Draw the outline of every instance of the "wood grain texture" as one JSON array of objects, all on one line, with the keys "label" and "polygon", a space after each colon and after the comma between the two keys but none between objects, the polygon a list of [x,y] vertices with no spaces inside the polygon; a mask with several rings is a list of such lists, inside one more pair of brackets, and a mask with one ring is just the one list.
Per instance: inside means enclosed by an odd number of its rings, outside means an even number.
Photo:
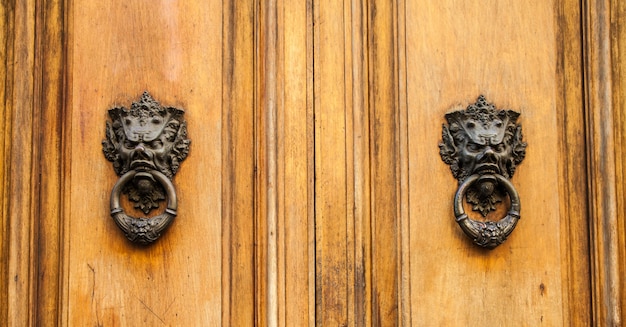
[{"label": "wood grain texture", "polygon": [[411,230],[410,213],[410,205],[409,201],[410,197],[409,178],[410,167],[408,157],[409,146],[408,113],[407,74],[407,49],[406,36],[407,18],[406,1],[402,0],[397,2],[396,14],[397,26],[397,49],[398,101],[397,105],[398,109],[398,128],[399,184],[400,194],[398,247],[400,251],[399,264],[399,299],[398,303],[399,321],[401,326],[412,326],[411,313],[411,284],[410,271],[411,267],[410,260],[410,234]]},{"label": "wood grain texture", "polygon": [[[626,295],[626,208],[624,178],[626,170],[626,71],[626,4],[617,0],[490,1],[479,5],[469,1],[293,1],[279,0],[210,2],[206,3],[126,1],[103,6],[84,0],[1,1],[0,15],[0,96],[5,106],[0,125],[0,182],[2,186],[0,238],[0,320],[10,326],[45,325],[222,325],[226,326],[353,325],[507,325],[618,326],[624,322]],[[108,196],[117,178],[100,149],[108,107],[129,104],[146,89],[163,104],[185,108],[192,150],[174,180],[180,201],[179,216],[162,238],[150,247],[129,244],[108,215]],[[493,251],[478,250],[454,224],[451,203],[457,184],[437,153],[444,113],[471,104],[481,92],[499,107],[519,111],[528,153],[512,180],[523,201],[522,219],[508,241]]]},{"label": "wood grain texture", "polygon": [[39,61],[40,77],[37,78],[41,83],[37,90],[36,98],[40,99],[40,111],[35,117],[39,122],[39,151],[38,170],[40,189],[37,199],[37,236],[36,240],[37,266],[37,290],[35,308],[35,321],[41,323],[58,324],[60,320],[59,312],[61,296],[60,292],[63,273],[62,269],[63,201],[64,188],[63,167],[68,162],[63,159],[67,150],[64,142],[67,138],[66,130],[67,116],[65,111],[66,89],[66,75],[69,68],[66,43],[67,1],[40,1],[38,12],[38,38],[36,55]]},{"label": "wood grain texture", "polygon": [[[577,163],[562,166],[577,149],[553,150],[562,148],[559,133],[574,134],[571,146],[581,145],[580,127],[582,120],[581,107],[564,103],[580,99],[581,89],[578,65],[576,42],[564,46],[559,37],[574,38],[571,31],[557,32],[562,27],[572,28],[573,21],[559,22],[558,10],[573,10],[574,5],[550,1],[532,4],[513,1],[488,2],[479,7],[466,2],[450,1],[434,2],[406,1],[406,36],[399,39],[405,42],[407,87],[410,227],[410,267],[411,323],[419,325],[513,325],[523,321],[528,325],[567,325],[571,308],[566,298],[570,295],[585,295],[585,277],[586,259],[574,257],[584,251],[586,247],[562,248],[571,242],[585,241],[585,214],[567,215],[581,206],[568,208],[568,202],[586,198],[577,175],[584,176],[586,165]],[[445,112],[466,108],[481,93],[499,108],[508,108],[519,111],[525,139],[528,144],[527,154],[512,180],[523,201],[522,219],[511,237],[502,245],[490,252],[476,248],[459,229],[452,214],[452,200],[457,184],[446,165],[442,163],[437,151]],[[560,65],[570,65],[565,79]],[[588,308],[583,299],[578,299],[583,310]],[[568,197],[563,193],[572,191],[577,193]],[[562,175],[566,170],[571,177]]]},{"label": "wood grain texture", "polygon": [[622,218],[626,216],[626,184],[624,181],[626,177],[626,97],[623,96],[626,94],[626,40],[626,7],[626,3],[619,1],[613,1],[611,7],[613,26],[613,33],[617,36],[612,39],[613,42],[612,53],[614,59],[612,63],[614,89],[613,96],[613,101],[616,108],[614,112],[614,123],[616,134],[615,139],[616,177],[615,175],[617,207],[617,224],[619,239],[618,243],[619,255],[619,267],[620,285],[619,304],[621,308],[621,322],[626,321],[626,277],[626,234],[626,224]]},{"label": "wood grain texture", "polygon": [[613,103],[614,96],[612,51],[614,51],[611,34],[613,23],[611,19],[611,1],[584,1],[584,9],[585,72],[586,126],[587,135],[589,172],[588,179],[590,216],[590,235],[593,308],[593,324],[618,327],[622,323],[621,316],[622,304],[620,304],[620,284],[619,249],[617,198],[617,185],[623,181],[616,181],[616,142],[615,115],[617,105]]},{"label": "wood grain texture", "polygon": [[279,190],[278,179],[278,137],[279,133],[277,124],[279,99],[278,94],[279,75],[278,70],[278,58],[279,48],[277,31],[278,9],[276,0],[268,0],[261,4],[263,37],[260,46],[262,52],[260,56],[262,76],[261,92],[261,104],[260,117],[264,123],[264,127],[260,134],[263,139],[262,155],[265,160],[263,174],[265,174],[265,183],[260,185],[264,194],[265,204],[264,212],[260,213],[266,229],[266,243],[265,250],[267,254],[265,263],[266,273],[262,281],[265,285],[266,292],[263,309],[266,313],[263,322],[270,326],[278,326],[278,243],[278,194]]},{"label": "wood grain texture", "polygon": [[[257,9],[253,1],[224,1],[222,5],[223,14],[222,69],[222,134],[222,213],[220,218],[222,223],[222,275],[221,279],[222,291],[222,324],[235,326],[252,325],[256,322],[255,273],[255,226],[253,218],[256,210],[255,186],[255,139],[256,97],[254,90],[256,82],[254,73],[256,57],[255,49],[256,45],[255,33]],[[199,171],[206,171],[202,168],[198,167]]]},{"label": "wood grain texture", "polygon": [[353,1],[342,5],[322,2],[315,7],[314,54],[316,177],[316,270],[317,324],[378,325],[398,325],[401,314],[398,310],[400,277],[400,195],[399,126],[397,64],[397,8],[390,3],[374,1],[366,2]]},{"label": "wood grain texture", "polygon": [[[65,1],[2,2],[2,17],[6,18],[2,44],[7,47],[3,49],[4,75],[2,91],[5,107],[2,129],[8,134],[3,134],[3,186],[3,229],[2,233],[3,255],[2,274],[8,278],[2,283],[3,307],[0,319],[10,325],[21,325],[41,323],[58,323],[61,274],[61,215],[63,182],[61,178],[63,148],[62,144],[64,115],[62,110],[65,93],[66,52],[65,43]],[[28,264],[28,272],[15,264],[8,270],[13,259],[21,261],[20,265]],[[17,233],[29,233],[30,241],[16,237]],[[28,175],[12,174],[25,169],[30,169]],[[11,181],[5,178],[12,175],[18,180]],[[19,82],[19,93],[12,92]],[[19,57],[12,57],[17,48]],[[18,24],[18,28],[14,29],[14,22]],[[12,122],[13,117],[21,121]]]},{"label": "wood grain texture", "polygon": [[557,87],[560,91],[556,97],[556,107],[558,120],[559,136],[559,152],[563,153],[563,158],[578,158],[578,160],[563,160],[559,162],[559,177],[561,228],[561,248],[564,266],[562,278],[566,282],[563,286],[563,310],[564,326],[591,326],[591,304],[588,218],[589,208],[587,200],[587,162],[581,158],[586,158],[585,119],[582,65],[582,42],[581,9],[579,1],[564,0],[555,2],[557,41],[556,46],[560,49],[557,59]]},{"label": "wood grain texture", "polygon": [[353,164],[346,168],[352,182],[353,188],[349,194],[350,202],[353,202],[354,220],[353,231],[350,235],[354,239],[352,243],[352,250],[348,252],[350,261],[354,263],[354,271],[352,297],[348,297],[350,309],[349,322],[358,326],[372,325],[372,270],[371,205],[371,195],[370,125],[369,86],[367,82],[370,71],[368,56],[369,39],[368,20],[368,2],[362,1],[350,1],[350,8],[345,8],[349,14],[349,23],[345,33],[346,43],[350,45],[349,55],[346,55],[347,63],[349,69],[347,73],[350,78],[346,80],[350,86],[347,90],[347,95],[350,102],[351,130],[347,133],[353,148],[347,152]]},{"label": "wood grain texture", "polygon": [[398,298],[399,274],[399,250],[398,246],[400,207],[400,167],[398,93],[397,40],[397,15],[393,3],[386,1],[370,1],[368,7],[369,111],[371,178],[371,205],[372,273],[372,324],[379,326],[399,326]]},{"label": "wood grain texture", "polygon": [[351,205],[348,201],[350,186],[346,170],[352,163],[348,161],[347,154],[349,145],[347,131],[350,123],[346,111],[352,109],[346,98],[347,81],[346,70],[351,67],[346,65],[346,51],[345,34],[346,14],[343,4],[338,2],[315,2],[314,6],[314,71],[315,163],[315,198],[316,280],[316,325],[348,325],[348,306],[351,287],[352,264],[349,260],[349,243],[348,234],[351,228],[352,214]]},{"label": "wood grain texture", "polygon": [[258,150],[257,216],[259,255],[256,260],[259,270],[256,277],[260,286],[257,290],[258,308],[257,323],[269,326],[304,325],[313,324],[315,319],[313,221],[313,161],[312,58],[312,8],[309,2],[270,1],[261,2],[259,8],[259,27],[263,32],[259,37],[259,59],[258,82],[259,101],[257,137]]},{"label": "wood grain texture", "polygon": [[277,205],[277,326],[305,326],[314,323],[314,279],[311,275],[314,271],[314,240],[312,235],[313,217],[313,150],[312,59],[312,3],[304,1],[276,1],[276,28],[277,34],[276,47],[272,50],[276,51],[276,117]]},{"label": "wood grain texture", "polygon": [[[353,1],[342,3],[314,2],[314,71],[315,167],[316,305],[316,325],[372,325],[373,307],[372,222],[370,218],[372,208],[371,169],[369,88],[368,79],[370,72],[368,57],[369,36],[367,27],[369,22],[367,2]],[[381,288],[381,298],[386,299],[387,288]]]},{"label": "wood grain texture", "polygon": [[[220,325],[223,320],[253,322],[253,292],[250,288],[253,268],[250,223],[242,226],[241,221],[252,221],[253,208],[248,205],[252,194],[253,144],[250,129],[254,111],[250,94],[244,90],[254,89],[246,77],[253,67],[252,40],[237,36],[235,28],[251,31],[252,19],[245,15],[223,20],[223,13],[228,11],[219,3],[200,4],[131,2],[113,3],[105,8],[90,2],[74,1],[71,8],[73,13],[72,40],[71,105],[66,109],[72,112],[70,183],[65,196],[69,197],[65,217],[69,222],[67,229],[67,296],[63,304],[67,325],[140,325],[144,324],[201,325]],[[108,162],[102,158],[100,146],[107,109],[115,105],[128,105],[144,91],[148,90],[160,103],[184,108],[192,145],[190,153],[173,181],[179,197],[179,214],[176,221],[156,243],[148,248],[129,244],[108,216],[108,191],[117,178]],[[222,244],[223,211],[230,215],[231,244]],[[222,303],[233,301],[231,291],[236,292],[238,304],[222,315]],[[229,176],[223,164],[236,160],[236,174]],[[222,51],[230,42],[237,46],[229,58]],[[232,283],[230,289],[222,289],[224,279]],[[230,13],[245,14],[245,6]],[[110,17],[120,17],[117,23],[109,24]],[[232,274],[223,279],[223,273],[227,268]],[[230,152],[229,144],[237,148],[235,153]],[[227,109],[232,117],[223,116]],[[224,255],[235,260],[223,260]],[[233,133],[226,138],[223,133]]]},{"label": "wood grain texture", "polygon": [[8,193],[6,199],[10,199],[6,205],[4,214],[5,232],[4,237],[8,240],[9,246],[3,261],[7,263],[7,274],[3,276],[7,281],[6,306],[8,326],[27,326],[35,323],[36,255],[35,247],[36,227],[36,204],[38,192],[37,180],[38,145],[37,133],[39,125],[35,118],[40,109],[35,105],[40,104],[36,98],[36,88],[40,85],[36,79],[38,67],[35,57],[36,43],[37,39],[35,26],[36,16],[36,1],[17,1],[13,3],[4,2],[11,7],[7,13],[13,28],[12,40],[8,40],[7,45],[10,63],[7,67],[7,80],[11,85],[4,89],[11,93],[5,93],[5,112],[9,113],[5,121],[5,149],[10,157],[4,162],[7,166],[5,183]]},{"label": "wood grain texture", "polygon": [[[0,199],[1,218],[0,223],[0,256],[8,259],[11,246],[11,240],[9,236],[9,224],[10,220],[9,211],[10,186],[9,179],[10,173],[11,147],[11,123],[13,107],[12,103],[13,99],[13,80],[14,76],[13,65],[14,57],[13,59],[15,37],[14,20],[15,11],[13,1],[4,1],[0,3],[0,32],[0,77],[0,96],[3,106],[3,114],[0,120],[0,185],[2,185],[2,196]],[[0,263],[0,274],[1,278],[0,285],[0,321],[8,321],[9,307],[9,260],[3,259]]]}]

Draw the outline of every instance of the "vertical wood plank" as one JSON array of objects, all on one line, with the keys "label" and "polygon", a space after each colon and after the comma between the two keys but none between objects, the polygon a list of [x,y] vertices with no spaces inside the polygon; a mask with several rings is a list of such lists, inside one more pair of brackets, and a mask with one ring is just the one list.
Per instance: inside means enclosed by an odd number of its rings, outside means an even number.
[{"label": "vertical wood plank", "polygon": [[[559,131],[561,117],[557,116],[558,97],[563,96],[557,66],[560,49],[557,40],[556,2],[527,3],[512,1],[491,2],[478,6],[468,1],[406,1],[406,36],[399,39],[406,44],[406,77],[409,177],[411,322],[415,324],[446,325],[509,325],[518,323],[564,325],[567,304],[563,297],[563,289],[570,282],[562,278],[569,250],[561,248],[561,242],[568,232],[561,229],[566,218],[559,173],[560,163],[569,160],[565,152],[554,153],[561,142],[554,131]],[[441,139],[441,126],[446,112],[463,109],[482,93],[499,108],[510,108],[519,112],[525,140],[529,146],[524,161],[518,168],[512,180],[523,201],[522,219],[514,232],[505,243],[490,252],[478,248],[462,233],[454,220],[451,200],[458,185],[439,156],[437,146]],[[542,192],[535,191],[539,185],[547,189]],[[442,305],[447,308],[445,314],[438,310]]]},{"label": "vertical wood plank", "polygon": [[38,189],[35,183],[37,138],[35,139],[35,129],[39,126],[33,118],[38,111],[35,105],[35,88],[37,72],[35,58],[36,30],[35,32],[36,1],[16,1],[7,5],[12,6],[9,16],[13,23],[12,44],[10,62],[7,73],[11,83],[10,94],[5,94],[5,112],[10,112],[10,122],[7,126],[8,146],[10,158],[6,163],[9,173],[6,177],[9,202],[5,208],[9,210],[5,214],[9,246],[7,258],[8,266],[8,274],[4,276],[8,279],[6,308],[7,312],[7,324],[11,326],[34,324],[34,303],[36,270],[34,246],[35,230],[35,210],[34,203]]},{"label": "vertical wood plank", "polygon": [[393,2],[371,0],[368,9],[369,63],[370,147],[372,200],[371,204],[372,244],[372,324],[379,326],[395,326],[399,324],[398,306],[399,264],[398,258],[399,196],[399,165],[400,159],[398,145],[399,138],[398,111],[396,33],[396,22]]},{"label": "vertical wood plank", "polygon": [[[254,208],[250,206],[253,191],[253,139],[250,130],[254,110],[248,77],[253,68],[252,34],[236,40],[239,48],[235,49],[235,68],[225,61],[222,51],[228,41],[223,40],[231,27],[252,31],[251,18],[242,10],[235,13],[244,15],[226,25],[224,2],[191,3],[171,1],[155,2],[129,1],[112,3],[104,7],[88,1],[75,0],[71,5],[74,19],[71,28],[71,100],[67,110],[71,112],[70,186],[66,189],[67,251],[67,298],[63,303],[68,325],[160,325],[222,325],[224,301],[242,301],[226,313],[251,325],[254,311],[252,284],[254,267],[251,250],[253,242],[246,236],[251,234]],[[101,152],[106,110],[115,105],[130,105],[146,89],[162,104],[184,108],[191,145],[190,154],[173,180],[179,199],[179,208],[176,220],[157,242],[146,248],[130,244],[109,217],[107,198],[117,177]],[[227,279],[243,297],[236,299],[223,290],[223,281],[225,246],[221,240],[224,223],[222,209],[232,207],[232,236],[235,260],[232,264],[233,278]],[[224,161],[229,160],[224,133],[232,133],[231,145],[241,151],[234,154],[237,172],[230,190],[225,188]],[[242,97],[227,99],[238,102],[223,103],[230,92],[223,81],[228,78],[243,78],[229,83],[238,83],[233,93]],[[231,120],[223,116],[226,107],[233,116]],[[241,237],[246,242],[234,243]],[[233,67],[233,71],[225,71],[225,67]],[[222,198],[227,194],[233,199]]]},{"label": "vertical wood plank", "polygon": [[561,245],[563,260],[562,278],[565,282],[563,288],[563,308],[564,326],[591,326],[591,306],[589,244],[586,161],[581,159],[586,157],[585,135],[581,132],[585,129],[582,63],[582,33],[580,0],[563,0],[555,2],[557,41],[559,52],[557,58],[557,89],[560,90],[556,98],[557,117],[563,117],[558,120],[559,150],[567,158],[575,158],[579,159],[559,161],[559,179],[561,219]]},{"label": "vertical wood plank", "polygon": [[313,180],[314,172],[311,168],[313,159],[312,114],[312,42],[311,38],[312,26],[310,21],[312,14],[311,2],[303,1],[278,1],[277,40],[277,127],[278,230],[278,326],[304,326],[311,324],[315,311],[310,308],[310,298],[314,296],[314,288],[311,287],[309,263],[314,261],[314,247],[309,235],[309,229],[313,220]]},{"label": "vertical wood plank", "polygon": [[256,260],[258,269],[257,278],[258,282],[257,295],[259,305],[257,321],[272,326],[282,326],[299,322],[299,325],[313,324],[314,318],[314,285],[313,279],[314,249],[312,238],[313,218],[313,161],[312,58],[312,8],[310,2],[288,2],[271,0],[259,2],[259,28],[264,32],[259,35],[259,57],[258,81],[259,103],[257,137],[258,170],[257,195],[257,243],[260,250]]},{"label": "vertical wood plank", "polygon": [[398,295],[400,264],[399,258],[400,188],[398,86],[397,63],[397,8],[392,4],[374,1],[366,2],[345,2],[343,8],[322,3],[315,7],[315,74],[316,174],[317,304],[318,324],[334,323],[352,325],[399,325]]},{"label": "vertical wood plank", "polygon": [[[346,230],[345,239],[345,244],[346,250],[343,259],[345,263],[346,271],[345,282],[347,286],[345,302],[347,325],[350,326],[355,324],[357,320],[356,313],[358,308],[356,306],[356,299],[360,291],[355,286],[356,277],[355,273],[358,269],[355,261],[356,257],[355,248],[357,236],[355,232],[357,218],[353,206],[355,202],[355,182],[357,177],[354,168],[355,157],[354,128],[354,119],[355,111],[359,110],[351,100],[354,99],[356,89],[362,86],[354,78],[354,72],[353,53],[361,51],[353,48],[353,38],[354,34],[359,32],[353,30],[355,17],[360,13],[352,11],[352,4],[348,1],[344,1],[342,10],[343,40],[343,57],[344,63],[343,67],[344,85],[344,114],[345,128],[344,132],[345,138],[345,160],[346,164],[344,172],[346,181],[345,190],[345,201],[346,209],[345,226]],[[324,62],[318,62],[318,64],[324,65]]]},{"label": "vertical wood plank", "polygon": [[[623,96],[626,94],[626,40],[626,7],[626,3],[622,1],[612,1],[612,18],[615,37],[612,39],[613,43],[613,81],[615,84],[613,95],[613,99],[616,109],[614,112],[614,124],[616,132],[615,142],[616,174],[615,179],[616,183],[617,217],[626,217],[626,184],[624,181],[626,177],[626,97]],[[620,303],[622,308],[621,317],[622,322],[626,321],[626,282],[626,261],[626,222],[622,219],[618,219],[619,251],[619,263],[620,289]]]},{"label": "vertical wood plank", "polygon": [[[0,185],[2,185],[0,203],[1,216],[0,225],[0,253],[3,258],[8,258],[11,245],[9,234],[9,225],[10,219],[9,212],[10,182],[9,184],[11,152],[11,130],[13,103],[13,86],[14,82],[13,59],[15,37],[14,20],[15,13],[13,1],[4,1],[0,3],[0,23],[0,68],[0,87],[0,96],[3,106],[3,115],[0,121],[0,170]],[[3,260],[0,263],[0,275],[3,279],[0,283],[0,321],[8,321],[9,305],[9,260]]]},{"label": "vertical wood plank", "polygon": [[320,326],[332,325],[337,326],[348,325],[348,309],[347,305],[349,288],[348,281],[349,268],[347,263],[348,205],[346,198],[348,191],[346,169],[348,164],[346,156],[346,93],[344,26],[345,13],[343,4],[338,2],[318,2],[314,3],[314,73],[315,159],[316,278],[316,324]]},{"label": "vertical wood plank", "polygon": [[396,9],[397,27],[397,54],[398,62],[397,66],[398,74],[398,131],[399,169],[400,201],[398,248],[400,252],[399,261],[399,273],[400,277],[399,288],[399,317],[401,326],[412,326],[411,315],[410,252],[411,237],[410,214],[409,162],[408,155],[409,151],[408,110],[407,77],[407,50],[406,37],[407,33],[406,28],[406,1],[400,0]]},{"label": "vertical wood plank", "polygon": [[277,227],[278,213],[278,151],[277,108],[282,99],[278,98],[278,67],[277,59],[278,55],[277,30],[278,9],[276,0],[268,0],[263,3],[261,28],[263,32],[263,41],[260,47],[262,51],[261,59],[263,63],[261,88],[262,92],[261,101],[261,118],[264,123],[264,128],[261,132],[264,142],[264,147],[261,153],[265,163],[265,167],[263,171],[265,175],[265,183],[260,185],[265,193],[265,207],[262,215],[264,219],[266,228],[266,245],[265,250],[267,254],[265,263],[266,273],[263,279],[266,289],[264,308],[266,315],[263,321],[267,326],[274,327],[278,325],[278,243]]},{"label": "vertical wood plank", "polygon": [[615,140],[616,134],[614,123],[615,113],[613,98],[612,74],[613,70],[611,35],[612,28],[611,13],[611,0],[589,0],[584,2],[584,47],[585,68],[586,130],[587,134],[589,174],[588,179],[589,195],[588,199],[591,213],[590,234],[592,261],[593,323],[598,325],[617,326],[621,324],[620,284],[619,263],[619,242],[617,212]]},{"label": "vertical wood plank", "polygon": [[368,2],[355,0],[350,2],[350,14],[349,36],[346,32],[347,43],[350,45],[351,63],[348,74],[351,85],[351,95],[352,120],[352,132],[348,137],[353,146],[352,153],[352,166],[347,166],[348,170],[352,169],[354,219],[353,246],[354,278],[353,285],[354,300],[353,323],[357,326],[368,326],[372,324],[372,279],[371,196],[371,161],[370,157],[371,143],[369,93],[369,62],[368,57],[369,41],[368,16]]},{"label": "vertical wood plank", "polygon": [[254,169],[255,147],[254,129],[256,95],[254,91],[255,77],[253,70],[255,63],[255,41],[256,7],[254,1],[225,1],[223,5],[224,16],[223,28],[224,32],[222,54],[223,72],[222,81],[223,85],[222,124],[224,131],[222,135],[222,193],[224,198],[222,204],[223,211],[222,220],[222,274],[223,296],[222,324],[236,326],[253,325],[255,321],[255,272],[254,257],[255,225],[252,223],[255,211]]},{"label": "vertical wood plank", "polygon": [[41,127],[39,134],[40,148],[35,150],[41,154],[37,169],[41,187],[40,193],[34,198],[37,202],[38,228],[36,249],[38,274],[37,278],[36,311],[35,322],[49,324],[60,323],[59,311],[61,295],[63,218],[62,211],[64,187],[63,165],[69,163],[64,156],[67,138],[65,102],[67,89],[65,80],[69,65],[67,58],[66,1],[48,0],[41,2],[41,7],[38,11],[38,23],[41,27],[38,44],[40,48],[37,52],[40,62],[41,75],[39,91],[35,96],[41,99],[41,111],[37,118]]},{"label": "vertical wood plank", "polygon": [[61,231],[59,237],[60,246],[59,247],[60,252],[59,295],[57,307],[59,311],[57,320],[60,325],[68,325],[69,319],[69,311],[66,304],[69,303],[70,295],[70,275],[69,271],[70,263],[70,232],[71,220],[69,219],[71,212],[71,197],[67,195],[70,192],[72,184],[71,164],[72,160],[72,133],[73,127],[71,123],[74,115],[69,108],[73,108],[73,83],[72,74],[74,67],[72,46],[74,39],[74,11],[72,7],[74,4],[73,0],[68,0],[64,2],[64,49],[65,53],[64,64],[64,104],[62,108],[63,116],[62,120],[63,128],[62,141],[63,139],[62,160],[62,164],[61,173],[62,177],[60,205],[61,207],[61,218],[58,223]]}]

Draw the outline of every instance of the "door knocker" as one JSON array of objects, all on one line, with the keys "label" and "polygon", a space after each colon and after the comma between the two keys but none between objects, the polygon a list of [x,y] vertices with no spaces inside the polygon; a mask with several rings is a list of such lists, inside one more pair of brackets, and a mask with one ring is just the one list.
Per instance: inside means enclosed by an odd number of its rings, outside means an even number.
[{"label": "door knocker", "polygon": [[[177,198],[175,188],[171,180],[178,170],[181,162],[188,156],[190,141],[187,137],[186,123],[183,116],[185,112],[181,109],[162,106],[145,91],[140,100],[133,102],[130,109],[123,107],[114,107],[108,111],[111,121],[106,121],[106,139],[102,141],[104,156],[111,162],[119,178],[112,190],[110,200],[110,213],[116,224],[130,241],[143,244],[148,244],[156,240],[177,215]],[[126,214],[120,202],[121,193],[125,193],[136,209],[140,210],[146,215],[159,207],[159,203],[167,199],[166,209],[162,213],[152,217],[134,217]]]},{"label": "door knocker", "polygon": [[[504,242],[514,229],[520,217],[521,204],[518,193],[509,179],[513,176],[516,168],[524,158],[527,144],[522,141],[521,125],[516,122],[520,114],[514,111],[497,109],[480,95],[475,104],[470,105],[464,110],[454,111],[445,115],[448,125],[443,124],[442,141],[439,145],[442,160],[449,165],[453,175],[460,183],[454,198],[454,211],[457,222],[465,233],[479,246],[492,249]],[[496,205],[506,199],[507,194],[510,201],[510,206],[505,217],[497,221],[483,221],[471,219],[465,212],[463,204],[465,200],[484,217],[496,209]]]}]

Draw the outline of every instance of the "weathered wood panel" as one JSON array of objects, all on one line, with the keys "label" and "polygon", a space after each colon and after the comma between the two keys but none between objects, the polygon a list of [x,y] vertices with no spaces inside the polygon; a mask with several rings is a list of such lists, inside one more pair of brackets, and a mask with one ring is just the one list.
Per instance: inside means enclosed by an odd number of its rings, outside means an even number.
[{"label": "weathered wood panel", "polygon": [[[408,117],[408,156],[409,166],[411,318],[413,324],[497,325],[526,324],[531,325],[548,324],[553,325],[588,324],[588,293],[584,289],[587,258],[572,256],[584,253],[585,247],[568,247],[573,242],[586,242],[586,232],[579,227],[586,222],[584,202],[578,206],[583,212],[570,217],[572,210],[568,205],[585,198],[578,175],[585,176],[585,164],[567,164],[578,149],[564,147],[560,137],[574,134],[571,146],[583,146],[581,138],[582,105],[569,102],[581,100],[581,59],[571,55],[581,52],[570,29],[577,24],[575,4],[550,1],[532,4],[513,1],[487,2],[478,7],[469,2],[447,1],[432,2],[406,1],[406,35],[399,38],[406,42],[406,93]],[[519,110],[525,140],[528,144],[526,159],[518,168],[512,180],[522,199],[522,218],[508,241],[490,252],[473,246],[454,221],[451,201],[458,184],[438,154],[437,145],[441,139],[441,127],[446,112],[466,107],[482,93],[499,108]],[[584,313],[570,319],[570,310],[575,307],[571,294],[582,295],[578,307]],[[569,197],[565,192],[578,192]]]},{"label": "weathered wood panel", "polygon": [[[256,95],[252,91],[257,83],[254,72],[256,56],[255,49],[257,41],[255,31],[257,15],[255,3],[251,1],[223,1],[221,8],[206,8],[206,10],[219,10],[223,12],[221,26],[195,26],[200,34],[206,28],[221,28],[222,33],[221,52],[221,87],[218,80],[207,85],[207,89],[222,90],[221,117],[221,180],[222,197],[221,204],[222,212],[216,211],[216,219],[221,220],[222,231],[221,280],[222,294],[221,325],[252,325],[256,320],[256,311],[258,307],[255,296],[255,225],[254,220],[255,208],[255,143]],[[192,170],[203,174],[208,170],[202,164]],[[208,72],[197,71],[193,74],[200,76],[211,73],[211,68],[207,66]],[[210,67],[220,62],[220,57],[208,58],[217,61],[209,63]],[[211,38],[219,39],[220,33],[214,33]],[[219,22],[218,15],[214,14],[214,19]],[[199,133],[204,133],[205,128],[201,128]],[[217,306],[209,310],[218,310]]]},{"label": "weathered wood panel", "polygon": [[35,320],[37,257],[35,250],[37,227],[35,206],[38,200],[39,188],[37,183],[40,141],[37,134],[40,130],[40,123],[38,118],[41,113],[39,105],[38,89],[41,85],[38,80],[41,75],[40,64],[35,55],[37,50],[41,50],[37,45],[39,38],[36,27],[37,18],[35,1],[3,2],[3,27],[5,34],[3,47],[4,75],[4,113],[2,130],[3,140],[3,184],[2,255],[3,289],[7,292],[2,294],[2,313],[8,325],[26,325],[33,324]]},{"label": "weathered wood panel", "polygon": [[[66,325],[110,324],[223,325],[386,325],[437,324],[618,325],[624,321],[626,242],[624,188],[626,129],[624,121],[624,4],[615,0],[558,0],[529,4],[517,1],[474,3],[460,1],[347,1],[343,3],[316,1],[225,1],[199,4],[175,2],[115,2],[103,7],[84,0],[2,1],[0,19],[0,98],[4,100],[0,154],[0,181],[3,186],[1,244],[0,320],[16,326],[48,323]],[[164,104],[185,107],[193,149],[174,180],[180,199],[179,218],[157,244],[146,248],[128,244],[108,215],[108,195],[117,178],[100,150],[108,108],[134,101],[146,89]],[[528,152],[513,180],[523,201],[522,220],[508,241],[493,251],[477,250],[454,223],[450,202],[457,184],[437,154],[444,112],[466,106],[482,93],[499,107],[520,111]]]},{"label": "weathered wood panel", "polygon": [[352,186],[347,174],[350,170],[351,136],[349,132],[351,125],[349,112],[353,110],[345,91],[351,87],[350,66],[346,61],[351,46],[344,39],[349,21],[344,6],[341,2],[315,2],[314,7],[314,41],[314,69],[315,165],[315,183],[316,297],[316,325],[347,325],[350,319],[349,314],[352,310],[350,306],[353,302],[353,250],[351,246],[354,239],[352,228],[353,214],[350,201]]},{"label": "weathered wood panel", "polygon": [[[254,320],[254,224],[254,136],[254,73],[254,5],[250,2],[214,2],[203,4],[129,2],[113,3],[105,8],[88,2],[74,1],[72,5],[73,20],[71,50],[72,54],[71,97],[67,110],[71,111],[70,185],[65,195],[69,197],[66,216],[67,272],[66,287],[69,291],[63,305],[69,325],[106,324],[160,324],[191,325],[252,324]],[[127,105],[146,89],[156,98],[164,104],[185,108],[191,142],[190,154],[174,179],[180,202],[177,220],[156,243],[148,247],[140,247],[128,243],[108,216],[108,192],[117,178],[99,150],[107,109],[115,105]]]},{"label": "weathered wood panel", "polygon": [[623,96],[626,94],[626,4],[622,1],[611,1],[611,11],[612,15],[611,19],[613,28],[612,34],[617,36],[612,39],[612,56],[615,58],[612,62],[612,80],[615,85],[613,89],[613,125],[615,129],[615,148],[616,170],[615,180],[617,205],[617,213],[615,217],[617,221],[618,249],[619,253],[618,266],[619,289],[616,298],[612,300],[617,302],[612,305],[620,307],[619,320],[622,324],[626,321],[626,277],[626,233],[626,223],[623,218],[626,217],[626,183],[624,182],[626,177],[626,97]]},{"label": "weathered wood panel", "polygon": [[276,1],[276,45],[272,50],[276,51],[276,105],[277,217],[277,326],[305,326],[314,322],[315,312],[315,293],[314,262],[315,252],[313,228],[314,220],[313,212],[314,204],[313,184],[314,180],[313,161],[313,102],[312,3],[305,1]]}]

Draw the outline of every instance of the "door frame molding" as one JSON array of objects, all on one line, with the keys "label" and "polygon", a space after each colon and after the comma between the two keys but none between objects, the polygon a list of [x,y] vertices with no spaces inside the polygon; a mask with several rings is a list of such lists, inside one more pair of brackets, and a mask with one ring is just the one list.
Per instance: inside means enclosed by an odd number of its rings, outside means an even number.
[{"label": "door frame molding", "polygon": [[597,325],[616,326],[624,322],[623,306],[625,305],[624,283],[625,241],[626,235],[623,219],[626,215],[624,208],[624,192],[623,171],[626,166],[624,155],[623,133],[626,123],[623,119],[624,105],[620,90],[624,83],[620,80],[626,75],[626,66],[620,64],[625,62],[620,51],[626,31],[623,25],[623,17],[617,13],[625,13],[626,6],[620,0],[586,0],[583,5],[584,10],[583,23],[583,48],[585,81],[586,134],[588,170],[587,182],[588,190],[591,255],[593,323]]}]

